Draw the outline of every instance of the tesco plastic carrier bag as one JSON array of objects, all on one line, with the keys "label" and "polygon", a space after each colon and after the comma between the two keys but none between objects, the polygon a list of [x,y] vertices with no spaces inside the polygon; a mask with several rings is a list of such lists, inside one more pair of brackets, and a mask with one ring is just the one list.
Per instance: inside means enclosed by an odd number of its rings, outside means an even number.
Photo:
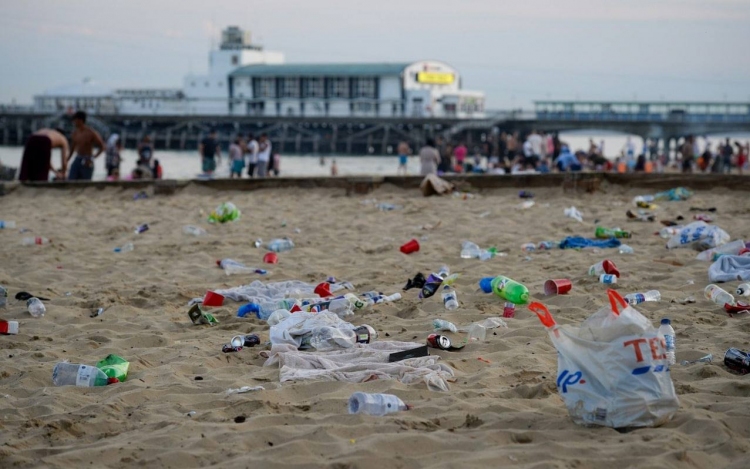
[{"label": "tesco plastic carrier bag", "polygon": [[552,341],[558,352],[558,371],[556,384],[574,422],[583,425],[598,425],[616,428],[629,427],[658,426],[670,420],[679,407],[679,402],[670,376],[664,336],[646,318],[633,308],[614,290],[608,290],[610,306],[600,309],[579,326],[569,325],[558,325],[546,307],[540,303],[531,303],[528,308],[535,313],[546,328]]}]

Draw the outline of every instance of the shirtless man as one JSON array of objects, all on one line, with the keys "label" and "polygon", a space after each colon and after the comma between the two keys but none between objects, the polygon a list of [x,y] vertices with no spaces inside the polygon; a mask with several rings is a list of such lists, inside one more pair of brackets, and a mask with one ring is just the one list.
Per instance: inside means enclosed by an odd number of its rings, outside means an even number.
[{"label": "shirtless man", "polygon": [[[68,142],[62,130],[44,128],[33,133],[26,142],[22,159],[19,180],[26,181],[47,181],[49,176],[49,171],[55,172],[58,179],[64,179],[67,167]],[[59,147],[61,154],[61,168],[58,172],[53,168],[51,160],[52,150]]]},{"label": "shirtless man", "polygon": [[[85,125],[86,119],[86,113],[82,111],[78,111],[73,116],[73,121],[75,128],[71,140],[72,144],[69,151],[68,162],[73,156],[74,152],[78,152],[70,168],[69,180],[91,180],[94,172],[94,159],[101,155],[106,147],[100,135],[95,130],[90,127]],[[97,153],[92,156],[94,146],[98,148]]]}]

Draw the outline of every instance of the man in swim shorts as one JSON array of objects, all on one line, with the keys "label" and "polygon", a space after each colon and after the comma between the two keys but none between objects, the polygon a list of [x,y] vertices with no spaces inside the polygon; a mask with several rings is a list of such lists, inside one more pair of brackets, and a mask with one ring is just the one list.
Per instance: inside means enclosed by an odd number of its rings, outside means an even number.
[{"label": "man in swim shorts", "polygon": [[[94,172],[94,160],[105,151],[106,147],[99,133],[85,124],[87,117],[86,113],[82,111],[77,111],[73,116],[73,121],[75,129],[72,135],[68,159],[69,162],[76,152],[76,158],[70,166],[70,171],[68,177],[71,180],[91,180]],[[94,146],[98,149],[97,153],[92,156]]]}]

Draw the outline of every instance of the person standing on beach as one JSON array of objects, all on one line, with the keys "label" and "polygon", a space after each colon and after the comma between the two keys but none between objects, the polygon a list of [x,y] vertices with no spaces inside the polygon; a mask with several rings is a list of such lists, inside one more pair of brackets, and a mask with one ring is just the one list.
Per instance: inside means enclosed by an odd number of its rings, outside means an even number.
[{"label": "person standing on beach", "polygon": [[137,161],[136,166],[146,168],[153,169],[153,165],[152,160],[154,152],[154,147],[152,142],[149,136],[145,135],[142,139],[137,148],[137,152],[139,157]]},{"label": "person standing on beach", "polygon": [[107,180],[118,180],[120,175],[121,156],[120,152],[122,145],[119,135],[120,134],[114,133],[109,136],[106,145],[106,153],[105,160],[107,172]]},{"label": "person standing on beach", "polygon": [[258,156],[257,177],[262,178],[266,177],[271,157],[272,146],[270,142],[266,133],[262,133],[260,137],[258,144],[259,149]]},{"label": "person standing on beach", "polygon": [[249,177],[252,178],[255,176],[255,170],[257,165],[258,159],[258,153],[259,149],[257,141],[252,133],[248,134],[248,142],[246,146],[247,166],[247,172]]},{"label": "person standing on beach", "polygon": [[464,166],[466,157],[469,151],[462,140],[454,150],[454,154],[456,166],[458,172],[464,172]]},{"label": "person standing on beach", "polygon": [[399,165],[397,170],[397,174],[401,174],[403,171],[403,175],[407,175],[407,171],[408,157],[411,153],[411,150],[407,142],[401,141],[398,145],[397,149],[399,161]]},{"label": "person standing on beach", "polygon": [[[70,171],[68,177],[71,180],[91,180],[94,172],[94,159],[107,149],[99,133],[85,124],[87,117],[86,113],[82,111],[77,111],[73,116],[73,121],[75,128],[71,138],[72,143],[69,150],[68,161],[73,158],[74,153],[78,153],[70,166]],[[94,146],[98,149],[97,153],[92,156]]]},{"label": "person standing on beach", "polygon": [[437,166],[441,161],[440,155],[435,147],[435,143],[432,138],[428,138],[424,147],[420,150],[419,155],[421,167],[420,170],[420,175],[425,176],[431,174],[435,174],[437,170]]},{"label": "person standing on beach", "polygon": [[212,129],[207,137],[202,140],[199,146],[199,153],[202,159],[202,169],[205,174],[209,176],[212,176],[217,166],[217,162],[215,158],[218,158],[218,164],[221,165],[221,152],[219,144],[216,137],[216,130]]},{"label": "person standing on beach", "polygon": [[229,157],[231,164],[230,174],[230,178],[234,178],[235,176],[238,178],[242,178],[242,172],[244,168],[244,157],[243,152],[241,146],[241,142],[240,138],[236,138],[229,147]]},{"label": "person standing on beach", "polygon": [[[62,130],[58,129],[48,129],[44,128],[35,132],[30,136],[25,145],[20,168],[19,180],[24,181],[48,181],[50,171],[55,172],[58,178],[65,179],[65,175],[67,167],[67,157],[69,149],[69,144]],[[59,148],[61,152],[61,170],[55,171],[51,163],[52,149]]]}]

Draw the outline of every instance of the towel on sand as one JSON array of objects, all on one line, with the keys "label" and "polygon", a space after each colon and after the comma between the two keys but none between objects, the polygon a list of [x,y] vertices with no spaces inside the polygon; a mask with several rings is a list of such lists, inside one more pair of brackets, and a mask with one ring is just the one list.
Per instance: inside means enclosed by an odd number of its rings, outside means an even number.
[{"label": "towel on sand", "polygon": [[716,260],[709,268],[708,275],[710,282],[725,282],[737,280],[750,280],[750,256],[727,255],[723,255]]},{"label": "towel on sand", "polygon": [[393,353],[416,348],[424,344],[392,341],[380,341],[369,344],[359,344],[351,348],[327,352],[311,352],[299,351],[294,347],[287,344],[282,344],[274,347],[264,366],[280,363],[280,382],[315,380],[329,381],[364,382],[380,379],[394,379],[406,384],[424,382],[430,390],[449,391],[448,382],[454,378],[454,372],[450,367],[438,362],[441,358],[435,355],[408,359],[388,364],[388,357]]}]

